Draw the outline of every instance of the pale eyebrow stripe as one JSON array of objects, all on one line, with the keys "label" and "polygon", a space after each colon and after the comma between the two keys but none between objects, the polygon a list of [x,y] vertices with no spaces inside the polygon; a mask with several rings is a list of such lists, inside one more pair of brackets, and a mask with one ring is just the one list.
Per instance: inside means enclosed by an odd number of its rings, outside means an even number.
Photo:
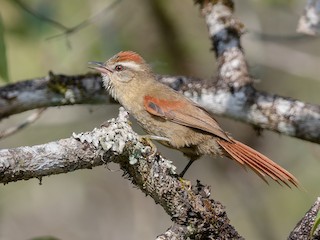
[{"label": "pale eyebrow stripe", "polygon": [[135,70],[138,71],[142,70],[140,65],[136,63],[131,61],[126,61],[128,62],[121,62],[120,64],[124,66]]}]

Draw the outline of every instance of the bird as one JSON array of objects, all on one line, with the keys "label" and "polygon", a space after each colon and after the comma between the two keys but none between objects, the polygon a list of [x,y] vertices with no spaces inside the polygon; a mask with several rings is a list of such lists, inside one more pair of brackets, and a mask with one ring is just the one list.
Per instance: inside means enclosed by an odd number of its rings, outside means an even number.
[{"label": "bird", "polygon": [[254,171],[261,179],[268,183],[268,177],[281,185],[285,185],[291,188],[291,185],[298,187],[299,183],[297,179],[289,172],[267,157],[257,151],[235,139],[222,129],[210,113],[200,106],[179,92],[174,90],[157,80],[152,69],[142,57],[138,53],[131,51],[121,51],[105,62],[89,62],[89,67],[101,73],[103,83],[109,94],[123,106],[137,121],[142,128],[150,135],[158,137],[160,143],[170,148],[176,149],[180,151],[190,159],[187,165],[181,174],[182,177],[192,163],[204,155],[209,155],[213,157],[224,156],[233,160],[244,167],[248,167]]}]

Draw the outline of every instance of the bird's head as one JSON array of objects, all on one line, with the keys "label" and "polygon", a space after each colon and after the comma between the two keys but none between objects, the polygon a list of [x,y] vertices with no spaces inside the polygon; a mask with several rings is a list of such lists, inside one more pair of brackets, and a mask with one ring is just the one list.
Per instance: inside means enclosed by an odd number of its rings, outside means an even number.
[{"label": "bird's head", "polygon": [[143,83],[143,80],[148,79],[148,76],[152,75],[151,71],[148,65],[140,55],[134,52],[130,51],[122,51],[112,57],[104,63],[98,62],[89,62],[90,66],[89,67],[96,70],[100,72],[102,76],[104,85],[113,97],[117,98],[118,93],[120,89],[124,90]]}]

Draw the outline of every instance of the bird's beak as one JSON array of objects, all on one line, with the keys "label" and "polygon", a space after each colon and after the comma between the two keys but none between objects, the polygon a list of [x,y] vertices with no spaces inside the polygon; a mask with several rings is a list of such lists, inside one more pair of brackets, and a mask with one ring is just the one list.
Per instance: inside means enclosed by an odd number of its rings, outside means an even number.
[{"label": "bird's beak", "polygon": [[89,68],[99,71],[101,73],[108,74],[113,72],[113,71],[107,68],[104,64],[105,63],[92,61],[90,62],[88,62]]}]

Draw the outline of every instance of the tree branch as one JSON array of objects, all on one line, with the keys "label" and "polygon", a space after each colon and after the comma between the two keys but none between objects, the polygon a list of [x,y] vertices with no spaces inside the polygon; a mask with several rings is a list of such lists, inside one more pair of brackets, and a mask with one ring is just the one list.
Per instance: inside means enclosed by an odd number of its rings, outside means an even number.
[{"label": "tree branch", "polygon": [[[158,76],[158,80],[166,84],[190,97],[212,113],[236,119],[253,125],[257,128],[271,130],[279,133],[313,142],[320,143],[320,105],[305,103],[299,100],[258,91],[252,86],[253,82],[249,75],[247,66],[240,42],[240,37],[243,32],[243,24],[233,17],[233,2],[229,0],[221,1],[198,1],[206,20],[211,40],[219,63],[217,82],[178,76],[179,77]],[[21,82],[0,88],[0,119],[17,113],[36,108],[63,105],[104,103],[109,99],[103,87],[99,76],[95,74],[90,74],[74,76],[56,75],[50,72],[49,76],[38,79]]]},{"label": "tree branch", "polygon": [[244,31],[244,25],[233,16],[234,6],[233,1],[229,0],[217,1],[206,1],[198,0],[197,2],[200,4],[202,12],[205,18],[212,44],[214,50],[218,61],[218,79],[217,84],[222,88],[237,90],[248,85],[252,84],[253,80],[249,77],[249,72],[243,51],[241,46],[240,37]]},{"label": "tree branch", "polygon": [[[318,143],[320,143],[320,131],[318,130],[320,126],[320,106],[308,104],[292,99],[288,98],[256,91],[252,86],[253,80],[249,75],[248,67],[241,46],[240,37],[243,33],[244,25],[233,17],[234,5],[232,0],[209,1],[205,0],[195,0],[200,6],[201,10],[205,17],[213,48],[216,54],[218,62],[218,78],[216,83],[217,89],[213,91],[216,96],[213,104],[209,105],[200,102],[205,107],[210,107],[214,109],[207,109],[216,113],[220,111],[216,107],[218,101],[224,101],[230,111],[239,113],[234,118],[250,123],[259,128],[269,129],[277,132]],[[221,114],[226,116],[230,114],[223,107]]]},{"label": "tree branch", "polygon": [[313,36],[320,33],[320,1],[318,0],[308,0],[305,7],[304,11],[299,20],[297,28],[297,32],[302,33]]},{"label": "tree branch", "polygon": [[298,223],[290,234],[288,238],[288,240],[307,240],[305,239],[315,240],[320,239],[320,224],[315,230],[313,236],[310,236],[311,228],[312,230],[317,215],[320,210],[320,198],[319,196],[313,205],[307,212],[303,218]]},{"label": "tree branch", "polygon": [[28,126],[32,123],[39,119],[42,114],[47,108],[40,108],[38,109],[24,120],[24,121],[15,126],[11,127],[8,128],[2,131],[0,131],[0,139],[7,137],[14,134]]},{"label": "tree branch", "polygon": [[42,21],[47,23],[63,31],[63,32],[54,36],[52,36],[46,39],[50,39],[65,35],[69,35],[74,33],[87,26],[91,23],[96,19],[104,14],[104,15],[114,8],[117,5],[122,1],[120,0],[116,0],[112,2],[107,6],[103,8],[100,12],[93,16],[92,16],[88,19],[86,19],[76,25],[72,27],[67,27],[61,23],[42,14],[35,11],[28,6],[24,3],[19,0],[14,0],[15,3],[22,9],[28,13]]},{"label": "tree branch", "polygon": [[167,232],[157,238],[160,239],[186,239],[190,237],[198,239],[243,239],[230,224],[223,206],[219,203],[209,198],[210,194],[210,189],[199,182],[193,187],[190,182],[180,179],[175,173],[175,167],[167,160],[157,153],[153,153],[153,149],[133,131],[128,122],[128,114],[121,106],[118,118],[109,120],[107,126],[88,132],[76,134],[69,138],[32,147],[22,147],[6,150],[0,150],[0,182],[5,183],[33,178],[41,178],[49,175],[69,172],[79,169],[89,168],[111,162],[118,163],[126,176],[135,185],[161,205],[173,220],[174,224]]},{"label": "tree branch", "polygon": [[[24,147],[0,150],[0,182],[5,183],[33,178],[41,178],[48,175],[70,172],[78,169],[89,168],[107,163],[111,161],[118,163],[129,179],[144,192],[149,195],[166,210],[174,222],[173,226],[156,239],[185,239],[189,237],[197,239],[243,239],[230,224],[222,205],[209,198],[210,192],[209,188],[198,183],[194,187],[188,182],[177,178],[174,165],[157,153],[153,154],[152,149],[147,143],[140,139],[127,123],[127,113],[121,110],[118,118],[110,120],[107,126],[86,133],[74,134],[71,138],[31,147]],[[320,106],[305,103],[297,100],[257,91],[252,85],[253,81],[250,76],[240,42],[240,37],[243,32],[243,25],[233,18],[233,2],[229,0],[212,1],[204,0],[199,2],[206,19],[210,35],[219,64],[216,82],[192,78],[159,76],[159,80],[188,96],[214,113],[235,118],[252,124],[256,126],[314,142],[320,143]],[[48,77],[17,83],[0,88],[0,119],[30,109],[43,107],[90,103],[102,103],[109,99],[103,87],[99,76],[92,74],[73,76],[55,75],[51,73]]]},{"label": "tree branch", "polygon": [[77,75],[73,76],[60,75],[56,75],[49,71],[49,75],[45,77],[29,80],[22,81],[12,84],[10,84],[0,88],[0,119],[7,117],[11,115],[38,108],[56,106],[79,104],[86,104],[105,103],[108,97],[101,81],[101,77],[96,74]]},{"label": "tree branch", "polygon": [[[158,76],[158,80],[191,98],[209,111],[214,114],[236,119],[251,124],[256,127],[273,131],[286,135],[306,140],[311,142],[320,143],[320,106],[315,104],[311,104],[287,97],[283,97],[265,92],[259,91],[250,86],[244,87],[237,91],[215,85],[211,80],[192,78],[181,76]],[[79,104],[102,104],[107,102],[112,103],[103,86],[100,77],[96,74],[88,74],[75,76],[55,75],[51,73],[49,76],[37,79],[24,81],[8,85],[0,88],[0,119],[18,113],[37,108],[55,106]]]}]

